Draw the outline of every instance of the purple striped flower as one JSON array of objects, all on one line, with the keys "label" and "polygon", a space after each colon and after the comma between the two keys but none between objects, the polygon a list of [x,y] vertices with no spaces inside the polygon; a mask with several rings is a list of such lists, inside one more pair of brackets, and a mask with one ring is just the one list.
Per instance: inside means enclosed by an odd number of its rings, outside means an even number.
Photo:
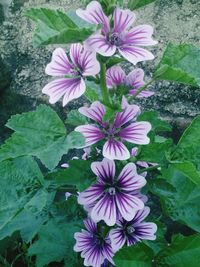
[{"label": "purple striped flower", "polygon": [[114,23],[110,22],[114,27],[110,27],[109,19],[104,13],[100,4],[96,1],[90,2],[85,10],[79,9],[76,12],[78,16],[90,23],[98,25],[99,23],[102,27],[102,30],[92,35],[86,42],[98,53],[104,56],[111,56],[118,50],[121,55],[130,62],[134,64],[141,61],[154,59],[154,57],[152,53],[145,49],[139,46],[148,46],[157,44],[157,42],[152,39],[153,29],[150,25],[142,25],[132,28],[131,27],[135,20],[135,15],[132,11],[128,10],[121,10],[119,7],[115,8],[112,18]]},{"label": "purple striped flower", "polygon": [[109,122],[104,122],[103,118],[105,114],[105,107],[101,103],[97,101],[92,104],[89,108],[85,107],[81,107],[79,110],[80,113],[95,121],[95,124],[91,125],[82,125],[75,128],[75,131],[81,132],[85,136],[86,147],[96,143],[101,140],[106,140],[106,141],[103,147],[103,156],[109,159],[114,160],[114,159],[123,160],[130,158],[130,152],[123,143],[125,141],[136,144],[144,145],[149,143],[149,139],[147,136],[148,132],[151,130],[151,126],[149,122],[139,121],[141,122],[130,122],[136,119],[136,117],[140,112],[140,108],[136,105],[129,105],[124,96],[122,102],[122,106],[123,112],[117,112],[113,123],[110,126]]},{"label": "purple striped flower", "polygon": [[[109,68],[106,73],[106,81],[108,88],[115,88],[121,85],[127,87],[129,90],[129,94],[132,95],[136,94],[139,88],[145,85],[144,78],[144,72],[143,70],[138,68],[130,72],[127,76],[120,66],[114,66],[110,68]],[[149,97],[153,95],[155,93],[150,91],[144,90],[137,95],[138,98]]]},{"label": "purple striped flower", "polygon": [[113,263],[112,259],[113,255],[113,253],[109,236],[104,237],[106,238],[101,237],[101,235],[97,226],[89,217],[88,219],[84,220],[84,222],[86,230],[82,230],[82,232],[75,233],[74,238],[75,236],[76,242],[76,243],[74,247],[74,251],[79,252],[81,252],[81,257],[84,258],[84,265],[86,266],[101,267],[103,263],[107,260],[112,263]]},{"label": "purple striped flower", "polygon": [[96,58],[96,54],[93,52],[85,49],[82,45],[78,43],[79,44],[72,44],[70,50],[70,61],[63,48],[57,48],[53,53],[51,62],[47,66],[45,70],[46,74],[60,78],[54,80],[49,83],[43,88],[42,92],[50,96],[49,102],[52,104],[56,103],[63,96],[63,107],[70,101],[74,99],[78,98],[84,93],[86,88],[84,80],[84,77],[93,76],[99,73],[100,69],[99,63]]},{"label": "purple striped flower", "polygon": [[143,222],[143,221],[148,215],[150,211],[149,207],[145,207],[144,209],[137,211],[134,217],[131,221],[126,221],[123,219],[119,220],[117,224],[119,226],[116,228],[111,230],[109,233],[113,250],[115,252],[122,248],[125,243],[129,246],[130,246],[143,239],[146,240],[154,240],[156,239],[155,232],[157,231],[157,227],[155,223],[149,222]]},{"label": "purple striped flower", "polygon": [[[102,162],[92,162],[91,168],[94,173],[97,177],[97,182],[84,191],[79,194],[78,200],[79,204],[82,204],[87,209],[89,206],[91,210],[90,212],[91,218],[96,222],[104,220],[107,225],[111,226],[115,224],[118,217],[122,217],[128,221],[132,220],[134,218],[136,211],[142,209],[144,205],[143,201],[137,196],[138,192],[138,189],[142,188],[146,184],[146,180],[141,176],[137,174],[136,167],[135,163],[130,163],[125,166],[122,170],[118,177],[115,176],[115,165],[114,161],[104,158]],[[137,192],[135,195],[135,190]]]}]

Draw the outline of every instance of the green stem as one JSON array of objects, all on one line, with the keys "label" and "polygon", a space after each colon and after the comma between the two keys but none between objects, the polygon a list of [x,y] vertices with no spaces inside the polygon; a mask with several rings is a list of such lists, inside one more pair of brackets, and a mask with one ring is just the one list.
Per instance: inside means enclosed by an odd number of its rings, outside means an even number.
[{"label": "green stem", "polygon": [[104,104],[110,105],[109,95],[106,83],[106,65],[104,63],[100,62],[101,69],[100,72],[100,84],[102,95],[103,101],[106,103]]},{"label": "green stem", "polygon": [[153,166],[142,169],[138,171],[138,173],[142,173],[147,171],[151,171],[159,168],[160,167],[162,166],[158,164],[158,165]]},{"label": "green stem", "polygon": [[150,81],[140,88],[139,89],[136,93],[128,98],[129,101],[135,99],[142,91],[146,90],[147,87],[152,84],[155,80],[155,78],[151,79]]}]

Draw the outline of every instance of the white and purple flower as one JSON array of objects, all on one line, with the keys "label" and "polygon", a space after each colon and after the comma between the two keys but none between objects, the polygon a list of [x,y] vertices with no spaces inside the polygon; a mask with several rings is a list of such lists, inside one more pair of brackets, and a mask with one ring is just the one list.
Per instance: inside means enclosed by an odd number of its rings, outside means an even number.
[{"label": "white and purple flower", "polygon": [[[134,95],[137,93],[138,89],[145,85],[144,78],[144,72],[143,70],[139,68],[132,70],[127,76],[121,67],[119,66],[112,66],[114,67],[109,68],[106,73],[106,81],[108,88],[115,88],[119,86],[124,86],[128,88],[129,89],[129,93],[130,95]],[[144,90],[137,95],[138,98],[149,97],[155,94],[154,93],[154,92],[146,90]]]},{"label": "white and purple flower", "polygon": [[78,9],[76,12],[78,16],[90,23],[98,25],[99,23],[102,27],[101,32],[93,34],[86,42],[98,53],[104,56],[112,56],[118,50],[121,55],[126,59],[135,65],[138,62],[146,60],[152,60],[154,57],[152,53],[145,49],[140,47],[149,46],[157,44],[157,41],[152,40],[153,28],[148,25],[142,25],[132,28],[131,27],[135,20],[135,15],[132,11],[128,10],[123,10],[117,7],[115,9],[112,17],[113,23],[113,27],[110,27],[109,18],[105,15],[101,6],[97,1],[93,1],[87,5],[86,10]]},{"label": "white and purple flower", "polygon": [[95,124],[91,125],[82,125],[75,128],[75,130],[83,134],[85,138],[86,146],[90,146],[101,140],[106,140],[106,141],[103,147],[103,156],[109,159],[126,160],[130,157],[130,152],[123,143],[126,141],[130,143],[143,145],[148,144],[150,140],[147,135],[151,128],[151,123],[142,121],[138,122],[132,122],[140,112],[139,106],[135,105],[129,105],[124,96],[122,102],[122,112],[117,112],[113,123],[110,126],[109,122],[104,122],[103,118],[106,112],[104,105],[97,101],[93,103],[89,108],[85,107],[81,107],[79,110],[80,113],[95,121]]},{"label": "white and purple flower", "polygon": [[95,223],[89,218],[85,220],[84,221],[84,222],[86,230],[82,230],[82,232],[75,233],[74,238],[75,236],[76,242],[76,243],[74,247],[74,251],[79,252],[81,252],[81,257],[84,258],[84,265],[86,266],[101,267],[105,260],[107,260],[112,263],[113,263],[112,258],[114,254],[113,253],[109,236],[104,237],[106,238],[101,237],[101,236],[97,227],[96,223]]},{"label": "white and purple flower", "polygon": [[137,211],[134,217],[131,221],[125,221],[124,219],[120,219],[117,223],[118,227],[114,229],[111,230],[109,234],[110,237],[113,250],[115,252],[122,248],[125,243],[129,246],[130,246],[141,240],[154,240],[156,239],[155,232],[157,231],[157,227],[155,223],[149,222],[145,222],[143,221],[148,215],[150,211],[149,207],[145,207],[144,209]]},{"label": "white and purple flower", "polygon": [[143,201],[138,197],[138,189],[142,188],[146,183],[145,178],[137,174],[136,167],[135,163],[130,163],[125,166],[122,170],[118,177],[116,177],[115,165],[114,161],[105,158],[100,162],[94,162],[91,164],[91,168],[94,173],[97,177],[97,181],[91,186],[87,189],[79,194],[78,199],[79,204],[83,204],[86,209],[90,206],[90,215],[92,219],[96,222],[104,220],[107,225],[112,226],[116,223],[117,219],[121,217],[130,222],[134,217],[137,210],[143,209],[144,205]]},{"label": "white and purple flower", "polygon": [[96,53],[95,53],[84,48],[81,44],[77,43],[78,44],[72,44],[70,50],[70,54],[71,62],[69,59],[64,50],[65,49],[59,48],[55,49],[53,53],[51,62],[47,66],[45,70],[46,74],[60,78],[54,80],[49,83],[43,88],[42,92],[50,96],[49,102],[52,104],[56,103],[63,96],[63,107],[70,101],[78,98],[83,95],[86,89],[84,78],[88,76],[93,76],[99,73],[100,69],[100,65],[96,58]]}]

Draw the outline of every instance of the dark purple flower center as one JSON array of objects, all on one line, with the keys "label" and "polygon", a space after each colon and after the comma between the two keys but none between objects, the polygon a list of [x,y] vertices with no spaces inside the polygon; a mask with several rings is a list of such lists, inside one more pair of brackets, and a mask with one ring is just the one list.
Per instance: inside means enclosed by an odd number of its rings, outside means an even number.
[{"label": "dark purple flower center", "polygon": [[120,46],[122,42],[119,34],[117,33],[112,33],[109,39],[110,39],[110,43],[113,45],[118,46]]},{"label": "dark purple flower center", "polygon": [[135,228],[132,226],[128,226],[126,230],[128,234],[131,234],[135,232]]}]

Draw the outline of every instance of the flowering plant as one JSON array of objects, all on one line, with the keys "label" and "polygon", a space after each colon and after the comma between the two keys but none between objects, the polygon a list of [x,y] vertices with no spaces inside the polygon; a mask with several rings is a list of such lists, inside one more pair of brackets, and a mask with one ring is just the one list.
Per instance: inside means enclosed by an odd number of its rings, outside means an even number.
[{"label": "flowering plant", "polygon": [[[188,45],[168,45],[164,55],[150,81],[145,82],[145,70],[136,66],[139,62],[153,60],[154,56],[149,50],[158,43],[153,38],[153,28],[149,25],[136,25],[136,17],[132,9],[143,6],[146,2],[129,1],[127,10],[123,1],[115,0],[90,1],[86,8],[76,10],[76,15],[71,13],[67,15],[59,11],[43,9],[30,9],[26,14],[39,24],[34,36],[34,45],[70,43],[69,51],[59,47],[54,50],[50,61],[45,70],[46,74],[57,78],[46,84],[42,90],[52,104],[62,101],[63,109],[82,96],[87,97],[87,102],[77,110],[70,110],[65,124],[75,127],[68,135],[65,126],[53,109],[45,105],[40,105],[35,111],[13,116],[6,125],[16,132],[0,148],[0,171],[2,178],[2,189],[10,181],[9,187],[2,193],[1,202],[7,209],[1,209],[0,222],[2,217],[0,240],[18,231],[25,247],[23,256],[29,266],[46,266],[52,262],[56,267],[59,261],[64,266],[91,266],[95,267],[118,266],[181,266],[186,265],[194,267],[199,265],[193,256],[196,250],[200,251],[199,223],[200,177],[199,171],[200,147],[199,131],[200,127],[200,117],[195,118],[176,145],[166,132],[171,132],[172,128],[168,123],[160,119],[156,111],[145,111],[139,107],[138,100],[154,96],[155,88],[149,90],[149,85],[159,79],[177,81],[195,86],[200,86],[199,73],[187,70],[182,60],[183,56],[194,60],[198,49]],[[71,156],[65,157],[68,150],[77,148],[83,151],[70,160]],[[127,60],[132,65],[129,73],[124,70],[124,64]],[[185,257],[189,246],[190,257]]]}]

